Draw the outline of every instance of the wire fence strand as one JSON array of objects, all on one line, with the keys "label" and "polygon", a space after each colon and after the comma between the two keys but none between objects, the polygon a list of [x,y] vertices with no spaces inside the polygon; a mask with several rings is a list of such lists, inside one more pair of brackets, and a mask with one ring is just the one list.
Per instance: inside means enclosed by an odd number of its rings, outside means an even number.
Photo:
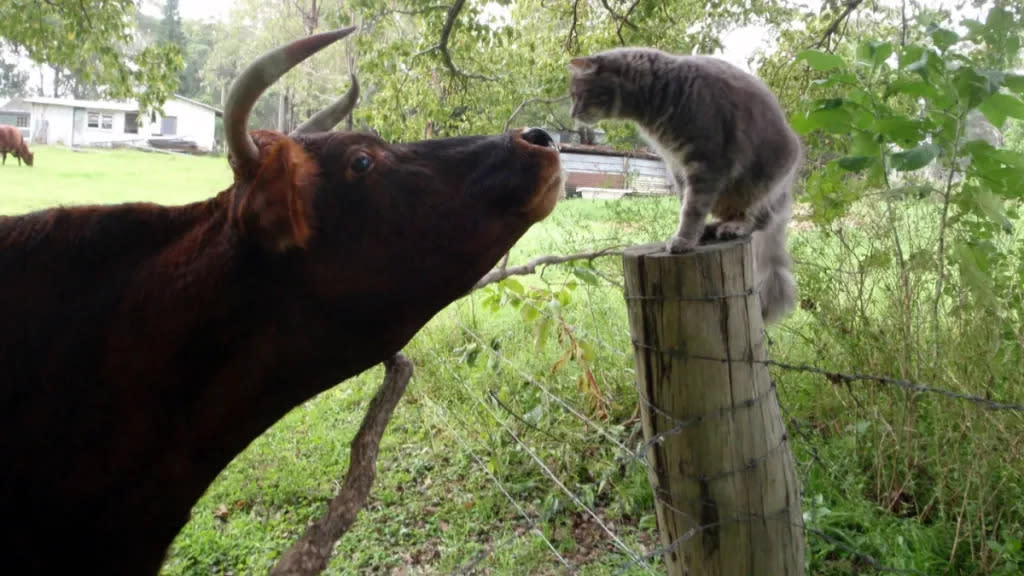
[{"label": "wire fence strand", "polygon": [[[686,519],[694,525],[667,545],[631,548],[603,517],[577,494],[526,441],[525,428],[541,435],[529,437],[535,447],[542,442],[564,442],[563,432],[556,433],[515,410],[514,402],[504,402],[492,385],[479,390],[447,364],[434,347],[433,351],[437,361],[475,403],[484,409],[485,418],[497,424],[497,432],[512,439],[515,447],[535,464],[535,477],[543,481],[551,492],[563,494],[601,530],[602,536],[622,558],[616,571],[619,575],[637,566],[652,574],[651,563],[674,551],[707,530],[720,529],[733,523],[778,520],[800,528],[807,537],[821,540],[874,572],[921,575],[919,570],[890,567],[874,557],[808,523],[812,520],[796,521],[795,511],[788,507],[772,512],[735,510],[721,514],[721,503],[702,498],[672,499],[666,491],[652,490],[656,505]],[[506,367],[558,407],[561,412],[597,434],[607,446],[627,456],[626,462],[641,462],[644,467],[650,467],[649,449],[671,437],[682,435],[687,429],[713,419],[730,417],[774,399],[798,443],[809,452],[806,471],[825,464],[814,442],[816,437],[780,402],[776,380],[772,378],[767,389],[729,406],[690,415],[674,414],[654,402],[634,380],[635,401],[670,427],[640,442],[622,441],[613,424],[600,422],[557,391],[557,386],[524,367],[460,320],[457,324],[462,333],[490,355],[495,362]],[[601,339],[568,321],[562,313],[538,306],[539,314],[563,325],[574,337],[597,345],[614,357],[626,360],[648,354],[664,354],[685,360],[762,366],[783,372],[815,374],[834,384],[871,382],[915,393],[935,395],[952,400],[966,402],[986,411],[1024,413],[1024,404],[996,400],[984,396],[950,390],[905,379],[854,372],[850,373],[812,365],[749,357],[716,357],[645,343],[626,335],[621,346]],[[430,398],[439,419],[444,422],[458,443],[523,519],[528,529],[539,535],[561,567],[573,574],[576,568],[563,554],[525,509],[463,436],[473,426]],[[743,473],[792,447],[788,430],[760,454],[746,460],[741,466],[724,470],[683,473],[682,477],[705,483]],[[628,305],[643,305],[654,301],[711,302],[752,296],[752,289],[741,292],[700,298],[645,296],[624,296]],[[468,573],[497,549],[517,543],[521,537],[509,537],[491,544],[462,566],[457,573]],[[679,509],[713,504],[719,513],[713,522],[700,522],[700,515]],[[766,354],[773,344],[766,333]],[[452,425],[457,421],[464,431]]]},{"label": "wire fence strand", "polygon": [[[489,468],[476,453],[472,448],[448,422],[453,417],[451,413],[432,400],[428,400],[437,413],[443,410],[445,414],[441,421],[445,422],[452,435],[460,445],[471,457],[477,465],[487,476],[495,486],[505,497],[526,522],[529,529],[537,534],[552,553],[565,568],[573,575],[577,569],[562,555],[529,515],[508,491],[500,480],[491,472]],[[457,570],[455,574],[466,574],[485,558],[488,554],[478,554],[474,560]],[[491,548],[500,548],[514,540],[510,538]]]},{"label": "wire fence strand", "polygon": [[801,372],[822,375],[830,382],[836,384],[866,381],[895,386],[912,392],[937,394],[953,399],[970,402],[986,410],[1001,411],[1024,412],[1024,404],[1001,402],[980,396],[958,392],[913,382],[909,380],[884,376],[854,373],[847,373],[804,364],[794,364],[772,360],[764,360],[747,357],[743,358],[726,358],[690,353],[685,350],[676,348],[662,348],[644,343],[633,339],[633,347],[648,351],[669,355],[685,360],[695,360],[734,364],[738,363],[769,366],[792,372]]}]

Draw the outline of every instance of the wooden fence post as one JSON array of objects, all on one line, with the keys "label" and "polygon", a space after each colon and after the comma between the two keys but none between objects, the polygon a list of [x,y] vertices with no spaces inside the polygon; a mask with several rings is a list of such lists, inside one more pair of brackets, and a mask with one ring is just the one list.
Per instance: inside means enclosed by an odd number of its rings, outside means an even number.
[{"label": "wooden fence post", "polygon": [[662,244],[630,247],[623,255],[627,302],[635,359],[637,385],[648,458],[648,468],[669,576],[787,576],[804,574],[804,550],[799,481],[768,368],[758,294],[754,290],[753,263],[750,238],[702,246],[687,254],[669,255]]}]

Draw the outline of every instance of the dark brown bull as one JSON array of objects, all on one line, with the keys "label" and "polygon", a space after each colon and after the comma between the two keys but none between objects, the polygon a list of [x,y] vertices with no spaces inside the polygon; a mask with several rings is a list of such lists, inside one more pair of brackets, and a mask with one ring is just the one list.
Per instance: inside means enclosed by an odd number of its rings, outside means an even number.
[{"label": "dark brown bull", "polygon": [[5,165],[7,154],[12,153],[14,157],[18,158],[18,163],[20,167],[22,160],[29,166],[33,166],[33,160],[34,156],[29,150],[20,131],[15,126],[0,125],[0,156],[2,156],[2,161],[0,164]]},{"label": "dark brown bull", "polygon": [[247,115],[260,93],[292,66],[351,30],[304,38],[261,57],[235,82],[225,107],[226,135],[236,180],[228,189],[205,201],[175,208],[141,203],[52,209],[0,220],[0,504],[6,531],[0,565],[4,574],[70,574],[86,570],[106,575],[157,573],[169,544],[189,519],[191,508],[223,467],[261,433],[299,403],[393,356],[438,311],[464,294],[534,224],[552,211],[561,185],[560,159],[543,130],[392,145],[367,134],[328,132],[355,104],[356,87],[334,108],[302,128],[304,133],[246,132]]}]

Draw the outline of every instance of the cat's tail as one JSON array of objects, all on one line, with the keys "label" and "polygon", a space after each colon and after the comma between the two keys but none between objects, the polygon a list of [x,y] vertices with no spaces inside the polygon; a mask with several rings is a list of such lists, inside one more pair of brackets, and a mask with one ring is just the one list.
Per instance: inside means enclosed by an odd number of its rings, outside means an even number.
[{"label": "cat's tail", "polygon": [[792,270],[792,261],[787,249],[787,227],[791,218],[794,184],[802,162],[796,161],[788,173],[776,186],[772,194],[772,217],[769,224],[752,235],[756,280],[760,298],[762,316],[765,324],[772,324],[782,319],[793,309],[796,299],[797,289]]}]

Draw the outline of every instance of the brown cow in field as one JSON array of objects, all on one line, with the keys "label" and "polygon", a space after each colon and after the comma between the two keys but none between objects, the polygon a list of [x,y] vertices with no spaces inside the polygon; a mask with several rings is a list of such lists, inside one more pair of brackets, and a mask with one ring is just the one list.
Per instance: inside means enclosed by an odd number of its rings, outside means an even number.
[{"label": "brown cow in field", "polygon": [[22,160],[29,166],[33,166],[33,155],[29,150],[20,131],[16,127],[7,125],[0,125],[0,155],[2,155],[2,165],[5,165],[7,154],[12,153],[14,157],[18,158],[18,163],[20,167]]},{"label": "brown cow in field", "polygon": [[348,29],[298,39],[255,60],[233,84],[225,106],[225,131],[235,182],[214,197],[188,205],[171,207],[144,203],[58,208],[0,219],[0,506],[7,529],[0,566],[5,574],[70,574],[89,571],[107,576],[157,574],[168,546],[188,520],[193,506],[221,470],[258,435],[303,401],[391,357],[440,310],[466,293],[530,227],[553,211],[562,184],[559,156],[548,135],[539,129],[391,145],[372,135],[328,131],[354,107],[358,88],[292,134],[246,130],[248,114],[260,94],[290,68],[353,30]]}]

